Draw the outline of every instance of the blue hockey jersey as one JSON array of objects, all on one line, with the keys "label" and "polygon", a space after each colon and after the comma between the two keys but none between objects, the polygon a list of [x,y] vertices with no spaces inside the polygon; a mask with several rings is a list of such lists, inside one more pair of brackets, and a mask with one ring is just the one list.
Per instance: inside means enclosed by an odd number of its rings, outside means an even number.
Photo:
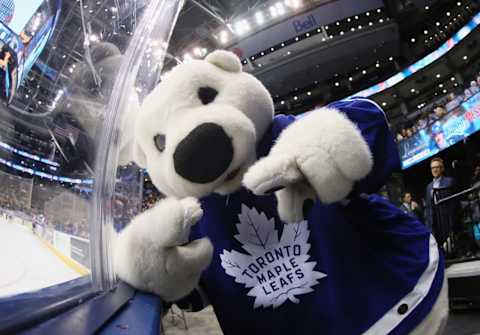
[{"label": "blue hockey jersey", "polygon": [[[374,156],[374,166],[372,172],[356,186],[348,204],[325,205],[317,201],[304,221],[291,224],[283,224],[277,215],[275,195],[257,196],[244,188],[229,196],[211,195],[201,200],[205,215],[192,230],[192,239],[208,236],[214,245],[213,261],[203,274],[201,284],[213,306],[223,332],[227,335],[242,334],[322,334],[335,335],[378,334],[408,334],[429,313],[439,294],[443,281],[443,261],[435,241],[426,226],[377,195],[363,196],[378,191],[392,171],[399,168],[400,164],[395,144],[392,139],[382,110],[374,103],[365,99],[350,99],[329,105],[343,112],[358,125]],[[292,116],[277,116],[258,149],[259,156],[266,155],[281,131],[296,119]]]}]

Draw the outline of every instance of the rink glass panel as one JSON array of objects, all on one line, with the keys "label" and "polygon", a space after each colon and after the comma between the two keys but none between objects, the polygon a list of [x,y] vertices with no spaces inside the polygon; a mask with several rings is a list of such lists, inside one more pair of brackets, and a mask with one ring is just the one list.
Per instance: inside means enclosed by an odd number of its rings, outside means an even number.
[{"label": "rink glass panel", "polygon": [[[24,296],[53,304],[56,290],[59,300],[66,299],[65,290],[79,289],[73,296],[104,291],[116,285],[111,258],[111,239],[114,231],[120,231],[142,208],[144,171],[132,162],[130,146],[133,128],[132,118],[143,98],[158,82],[166,45],[183,1],[113,0],[23,0],[6,2],[0,11],[0,186],[0,263],[2,270],[0,281],[0,321],[6,318],[11,321],[14,316],[2,312],[4,307]],[[48,292],[49,299],[42,298],[42,292]]]}]

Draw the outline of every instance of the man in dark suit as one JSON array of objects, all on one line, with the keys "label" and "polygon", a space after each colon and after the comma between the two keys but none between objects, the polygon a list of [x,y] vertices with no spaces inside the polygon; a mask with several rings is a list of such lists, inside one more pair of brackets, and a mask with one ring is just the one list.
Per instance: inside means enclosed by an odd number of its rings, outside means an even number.
[{"label": "man in dark suit", "polygon": [[443,244],[454,227],[456,222],[455,211],[456,205],[452,202],[448,202],[437,207],[434,204],[434,200],[439,200],[455,193],[455,182],[453,178],[444,176],[444,163],[442,159],[438,157],[431,159],[430,165],[433,181],[427,185],[426,194],[426,217],[425,219],[427,226],[431,228],[433,233],[440,245]]},{"label": "man in dark suit", "polygon": [[410,192],[405,192],[402,197],[401,199],[402,203],[401,202],[400,209],[403,211],[408,214],[414,215],[416,217],[421,221],[423,221],[423,212],[421,208],[417,202],[413,200],[412,196]]}]

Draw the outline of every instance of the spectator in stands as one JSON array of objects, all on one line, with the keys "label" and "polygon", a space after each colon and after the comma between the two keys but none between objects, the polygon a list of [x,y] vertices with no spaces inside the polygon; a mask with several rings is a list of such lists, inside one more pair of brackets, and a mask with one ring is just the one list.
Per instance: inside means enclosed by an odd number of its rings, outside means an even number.
[{"label": "spectator in stands", "polygon": [[[427,186],[425,199],[426,205],[425,221],[428,227],[431,228],[438,242],[442,245],[445,240],[452,227],[455,220],[453,207],[444,208],[443,214],[441,220],[434,212],[434,200],[441,200],[439,199],[434,199],[435,195],[435,190],[443,198],[454,193],[455,186],[455,182],[453,178],[444,176],[444,164],[443,159],[436,157],[431,160],[430,164],[431,172],[433,179]],[[442,224],[447,221],[448,227],[446,227]]]},{"label": "spectator in stands", "polygon": [[428,124],[428,115],[426,116],[422,116],[417,122],[417,129],[420,130],[426,128]]},{"label": "spectator in stands", "polygon": [[438,120],[440,120],[443,116],[447,115],[447,112],[444,106],[442,105],[434,105],[432,114],[430,114],[429,120],[429,124],[433,124],[434,123]]},{"label": "spectator in stands", "polygon": [[472,94],[472,95],[476,94],[480,92],[480,88],[475,80],[472,80],[470,84],[470,90]]},{"label": "spectator in stands", "polygon": [[447,101],[448,101],[445,106],[447,111],[448,112],[449,112],[458,107],[463,101],[463,97],[459,96],[456,96],[455,93],[449,93],[447,97]]},{"label": "spectator in stands", "polygon": [[471,185],[473,186],[475,184],[480,182],[480,163],[479,163],[475,165],[474,172],[472,178]]},{"label": "spectator in stands", "polygon": [[474,94],[471,89],[472,88],[465,88],[464,93],[464,101],[469,99],[470,97],[474,95]]},{"label": "spectator in stands", "polygon": [[410,192],[405,192],[402,197],[400,209],[404,211],[405,213],[414,215],[416,217],[420,220],[423,221],[423,212],[418,203],[414,201]]}]

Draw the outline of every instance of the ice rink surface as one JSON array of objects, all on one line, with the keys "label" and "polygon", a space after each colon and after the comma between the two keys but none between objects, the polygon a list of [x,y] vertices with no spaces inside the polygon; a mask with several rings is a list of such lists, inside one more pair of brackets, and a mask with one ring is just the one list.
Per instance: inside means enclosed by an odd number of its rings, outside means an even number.
[{"label": "ice rink surface", "polygon": [[10,223],[2,217],[0,223],[0,298],[16,294],[34,291],[43,288],[68,281],[81,276],[62,261],[36,236],[26,227],[16,224]]}]

